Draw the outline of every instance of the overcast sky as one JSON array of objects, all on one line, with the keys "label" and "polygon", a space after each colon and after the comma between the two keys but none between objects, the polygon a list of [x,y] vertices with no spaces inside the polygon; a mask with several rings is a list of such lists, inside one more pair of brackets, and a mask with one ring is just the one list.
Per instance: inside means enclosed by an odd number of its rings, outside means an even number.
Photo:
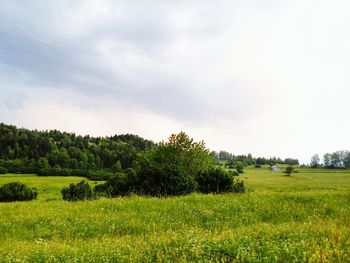
[{"label": "overcast sky", "polygon": [[238,154],[251,152],[255,156],[295,157],[307,163],[313,154],[346,149],[350,150],[350,1],[311,0],[219,1],[159,0],[95,1],[0,0],[0,122],[32,129],[55,129],[101,136],[125,133],[133,133],[156,141],[167,139],[170,134],[183,130],[197,140],[203,139],[211,150],[224,150]]}]

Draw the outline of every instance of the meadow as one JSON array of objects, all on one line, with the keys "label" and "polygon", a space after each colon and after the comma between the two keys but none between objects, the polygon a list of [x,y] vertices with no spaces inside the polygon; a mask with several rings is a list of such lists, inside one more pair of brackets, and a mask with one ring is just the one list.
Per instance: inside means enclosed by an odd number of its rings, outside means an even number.
[{"label": "meadow", "polygon": [[289,178],[280,172],[272,172],[267,167],[246,169],[245,173],[239,176],[250,190],[244,194],[224,194],[216,195],[193,194],[181,197],[161,198],[150,198],[136,196],[71,203],[61,200],[60,190],[71,183],[83,180],[79,177],[39,177],[35,175],[0,175],[0,185],[12,181],[20,181],[39,190],[38,200],[26,202],[0,203],[0,262],[185,262],[189,261],[196,262],[350,262],[350,171],[301,168]]}]

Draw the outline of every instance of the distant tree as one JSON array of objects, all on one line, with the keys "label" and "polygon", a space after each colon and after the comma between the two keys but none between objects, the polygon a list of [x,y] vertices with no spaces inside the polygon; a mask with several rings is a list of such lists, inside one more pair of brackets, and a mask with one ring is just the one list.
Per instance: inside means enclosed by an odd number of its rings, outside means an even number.
[{"label": "distant tree", "polygon": [[285,172],[284,173],[288,176],[290,176],[294,171],[294,167],[290,165],[291,166],[287,166],[285,169]]},{"label": "distant tree", "polygon": [[325,155],[324,153],[323,160],[324,166],[328,168],[333,168],[332,165],[332,155],[330,153],[326,153]]},{"label": "distant tree", "polygon": [[314,154],[316,155],[312,156],[310,164],[312,168],[317,168],[320,164],[320,158],[318,154]]},{"label": "distant tree", "polygon": [[342,158],[343,156],[342,157],[343,152],[339,151],[332,153],[331,156],[331,167],[336,168],[342,168],[343,166]]},{"label": "distant tree", "polygon": [[299,165],[299,161],[296,159],[291,158],[287,158],[284,160],[284,164],[289,165]]},{"label": "distant tree", "polygon": [[343,159],[344,167],[346,168],[350,168],[350,152],[348,151],[346,151],[344,155],[344,161]]}]

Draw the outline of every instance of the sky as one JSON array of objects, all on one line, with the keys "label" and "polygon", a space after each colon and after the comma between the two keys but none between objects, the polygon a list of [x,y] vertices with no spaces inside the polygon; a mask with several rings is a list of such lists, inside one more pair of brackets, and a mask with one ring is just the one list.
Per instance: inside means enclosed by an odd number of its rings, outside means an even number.
[{"label": "sky", "polygon": [[44,0],[0,0],[0,122],[38,130],[52,129],[99,136],[128,133],[136,134],[155,141],[166,140],[170,134],[184,131],[196,140],[204,140],[210,150],[224,150],[237,154],[251,153],[255,156],[273,156],[297,158],[307,164],[313,154],[350,149],[350,15],[350,2],[345,0],[267,0],[263,1],[243,0],[196,1],[140,0],[75,0],[48,1]]}]

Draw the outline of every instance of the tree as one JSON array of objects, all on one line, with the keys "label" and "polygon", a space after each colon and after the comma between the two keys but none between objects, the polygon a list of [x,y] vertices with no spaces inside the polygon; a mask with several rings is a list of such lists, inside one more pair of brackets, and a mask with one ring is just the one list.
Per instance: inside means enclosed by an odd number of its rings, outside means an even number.
[{"label": "tree", "polygon": [[344,161],[343,159],[344,167],[346,168],[350,168],[350,152],[348,151],[347,150],[344,156]]},{"label": "tree", "polygon": [[310,164],[312,168],[317,168],[320,164],[320,158],[318,154],[314,154],[316,155],[312,156]]},{"label": "tree", "polygon": [[287,166],[284,173],[288,176],[290,176],[294,171],[294,167],[290,165],[291,166]]},{"label": "tree", "polygon": [[327,154],[324,154],[323,158],[324,160],[323,159],[324,166],[328,168],[332,168],[332,155],[330,153],[325,153]]}]

